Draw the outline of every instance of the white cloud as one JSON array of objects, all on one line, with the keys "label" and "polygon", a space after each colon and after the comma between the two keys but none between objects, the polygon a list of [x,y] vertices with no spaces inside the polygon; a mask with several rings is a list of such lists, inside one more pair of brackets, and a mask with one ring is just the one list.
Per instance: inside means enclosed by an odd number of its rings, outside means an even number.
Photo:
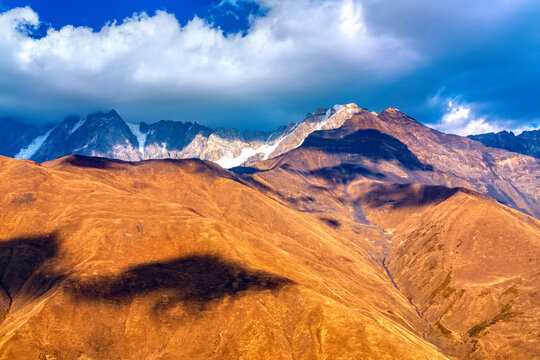
[{"label": "white cloud", "polygon": [[[43,38],[35,39],[22,29],[26,26],[38,26],[40,22],[37,14],[30,7],[13,9],[0,14],[0,75],[5,83],[0,85],[0,109],[19,108],[23,105],[40,110],[39,99],[46,99],[47,106],[67,106],[65,99],[92,99],[98,102],[113,99],[120,102],[135,104],[155,98],[168,99],[170,106],[183,101],[184,105],[197,93],[202,98],[224,97],[237,100],[266,96],[270,94],[302,92],[368,75],[388,76],[405,71],[418,63],[420,57],[399,39],[371,33],[366,27],[361,3],[351,0],[336,1],[306,0],[288,1],[260,0],[260,5],[267,10],[264,16],[254,17],[247,34],[226,34],[205,20],[195,17],[184,26],[180,25],[174,15],[159,10],[154,15],[136,14],[119,22],[113,21],[97,31],[84,27],[66,26],[60,29],[51,28]],[[28,95],[21,101],[21,90]]]},{"label": "white cloud", "polygon": [[429,99],[428,105],[432,107],[439,105],[444,104],[445,108],[445,113],[439,122],[430,126],[442,132],[463,136],[481,134],[506,130],[514,132],[515,135],[519,135],[524,131],[536,130],[540,129],[540,126],[534,123],[528,125],[524,125],[514,120],[508,119],[499,119],[489,120],[484,116],[479,116],[473,109],[473,105],[462,101],[460,97],[450,98],[441,98],[440,94],[444,91],[444,87],[433,97]]},{"label": "white cloud", "polygon": [[354,38],[361,32],[365,32],[366,30],[365,26],[363,23],[363,18],[362,7],[357,4],[355,4],[352,0],[348,0],[343,3],[341,10],[341,14],[340,18],[341,20],[340,29],[344,34],[350,38]]},{"label": "white cloud", "polygon": [[446,113],[443,116],[440,122],[434,125],[433,127],[442,132],[464,136],[493,132],[497,132],[504,129],[497,123],[487,121],[485,117],[477,116],[472,110],[470,105],[465,103],[461,103],[456,99],[447,99]]},{"label": "white cloud", "polygon": [[516,134],[514,135],[518,135],[525,131],[527,131],[540,130],[540,125],[534,124],[529,124],[529,125],[517,127],[512,131]]}]

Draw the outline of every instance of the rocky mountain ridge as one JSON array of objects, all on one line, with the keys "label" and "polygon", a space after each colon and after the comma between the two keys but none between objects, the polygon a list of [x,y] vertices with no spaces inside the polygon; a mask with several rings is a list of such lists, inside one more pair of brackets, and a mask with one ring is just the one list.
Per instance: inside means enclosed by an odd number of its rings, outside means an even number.
[{"label": "rocky mountain ridge", "polygon": [[[212,129],[196,123],[163,120],[156,123],[131,124],[124,121],[116,111],[93,113],[83,118],[74,116],[66,118],[59,125],[45,133],[38,134],[34,131],[26,135],[27,138],[34,136],[33,140],[27,139],[18,152],[11,151],[5,155],[42,162],[71,154],[105,157],[128,161],[170,158],[174,159],[189,158],[196,158],[213,161],[227,168],[244,165],[274,157],[300,145],[308,134],[314,131],[342,126],[345,116],[334,116],[341,106],[335,106],[330,109],[319,109],[307,115],[303,122],[281,127],[274,131],[248,131],[241,132],[236,129],[226,128]],[[12,146],[22,145],[19,143]]]},{"label": "rocky mountain ridge", "polygon": [[516,136],[512,131],[503,131],[496,133],[491,133],[476,135],[467,136],[474,140],[482,142],[486,146],[496,148],[501,148],[510,151],[527,155],[538,158],[540,158],[540,129],[537,130],[525,131]]},{"label": "rocky mountain ridge", "polygon": [[[214,130],[199,124],[165,121],[149,124],[128,124],[113,110],[107,113],[93,113],[84,118],[68,117],[58,126],[39,136],[27,147],[19,151],[16,157],[42,162],[69,154],[105,157],[129,161],[169,158],[175,159],[196,158],[212,161],[226,168],[249,165],[261,161],[298,156],[294,150],[319,148],[321,151],[332,152],[337,160],[345,153],[348,161],[329,162],[328,166],[349,166],[367,168],[384,160],[385,167],[375,166],[372,171],[383,173],[397,183],[421,183],[473,189],[490,196],[503,203],[537,217],[540,216],[539,197],[540,191],[537,178],[540,167],[538,159],[500,149],[486,147],[479,142],[463,137],[441,133],[424,125],[393,108],[377,114],[353,104],[325,109],[320,109],[308,115],[303,122],[281,127],[274,132],[249,131],[221,128]],[[309,166],[307,160],[303,166]]]},{"label": "rocky mountain ridge", "polygon": [[374,180],[381,180],[404,184],[419,183],[472,189],[489,196],[507,205],[540,218],[540,185],[537,180],[540,173],[540,160],[535,158],[499,149],[489,148],[476,141],[455,135],[445,134],[424,125],[393,108],[376,114],[357,106],[352,115],[337,129],[315,132],[309,135],[301,146],[273,159],[255,163],[250,171],[293,168],[298,172],[312,176],[317,173],[323,178],[327,176],[335,178],[338,182],[347,181],[361,175]]},{"label": "rocky mountain ridge", "polygon": [[[319,109],[307,115],[303,122],[282,126],[274,131],[239,131],[233,128],[221,128],[213,129],[196,123],[166,120],[150,124],[145,123],[135,124],[127,123],[114,111],[93,113],[83,118],[76,116],[67,117],[57,126],[38,126],[22,123],[10,118],[0,118],[0,125],[4,130],[0,143],[0,155],[34,160],[40,162],[71,154],[78,154],[92,156],[104,156],[128,161],[169,158],[197,158],[213,161],[227,168],[248,165],[256,161],[272,158],[288,151],[300,145],[308,134],[316,130],[337,128],[354,113],[355,103],[344,106],[346,111],[334,116],[342,106],[337,105],[330,109]],[[540,130],[525,131],[517,136],[511,131],[468,136],[468,138],[482,142],[485,146],[502,149],[540,158]],[[82,124],[89,122],[82,130],[87,135],[72,136]],[[102,125],[89,124],[101,119]],[[122,122],[128,127],[128,132]]]}]

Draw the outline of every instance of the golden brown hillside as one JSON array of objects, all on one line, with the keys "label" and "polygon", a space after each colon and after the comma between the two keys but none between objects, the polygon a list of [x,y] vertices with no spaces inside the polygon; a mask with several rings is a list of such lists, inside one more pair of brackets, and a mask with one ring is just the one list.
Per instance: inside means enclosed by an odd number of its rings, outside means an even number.
[{"label": "golden brown hillside", "polygon": [[[461,358],[482,359],[534,359],[540,357],[540,349],[538,320],[540,316],[539,296],[540,284],[540,224],[537,220],[502,205],[482,195],[466,190],[458,190],[445,193],[422,185],[360,185],[357,190],[354,183],[351,187],[364,207],[368,218],[391,232],[394,248],[385,263],[399,288],[418,308],[419,312],[431,325],[431,333],[427,338],[447,353]],[[442,202],[441,194],[448,198]]]},{"label": "golden brown hillside", "polygon": [[341,221],[291,209],[286,200],[270,197],[241,183],[233,174],[209,163],[194,160],[154,161],[136,163],[73,156],[40,165],[33,162],[0,158],[0,266],[2,289],[0,293],[0,359],[258,359],[262,358],[331,359],[427,359],[446,358],[441,352],[421,336],[430,330],[406,298],[397,290],[381,266],[370,254],[378,252],[371,240],[384,235],[372,227],[350,222],[348,226],[335,226]]},{"label": "golden brown hillside", "polygon": [[399,289],[417,309],[419,315],[430,325],[425,337],[451,357],[477,359],[534,359],[539,357],[540,349],[538,320],[540,316],[540,223],[536,219],[505,206],[484,195],[462,188],[448,188],[443,186],[405,183],[409,178],[421,181],[425,175],[425,166],[406,148],[392,140],[371,142],[360,152],[354,152],[354,148],[362,147],[363,138],[358,137],[349,147],[341,143],[324,143],[319,147],[307,146],[290,152],[279,158],[258,164],[250,169],[244,169],[242,177],[246,183],[272,196],[287,199],[290,205],[298,210],[333,219],[337,231],[347,232],[354,223],[377,231],[384,237],[370,236],[365,238],[373,244],[372,255],[383,264]]}]

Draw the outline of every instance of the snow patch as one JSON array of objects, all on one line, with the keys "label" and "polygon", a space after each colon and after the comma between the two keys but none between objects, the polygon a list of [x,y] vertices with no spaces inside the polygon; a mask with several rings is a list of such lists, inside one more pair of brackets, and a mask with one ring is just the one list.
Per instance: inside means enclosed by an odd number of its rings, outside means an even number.
[{"label": "snow patch", "polygon": [[325,115],[325,117],[317,126],[314,130],[315,131],[317,131],[321,129],[328,121],[331,116],[332,112],[332,108],[330,109],[328,109]]},{"label": "snow patch", "polygon": [[[242,148],[240,155],[235,157],[230,150],[227,155],[214,162],[225,168],[230,168],[243,165],[250,157],[261,154],[263,155],[263,160],[267,160],[272,153],[277,149],[281,142],[293,133],[297,129],[298,124],[286,135],[282,137],[272,145],[265,144],[255,149],[251,147],[247,148]],[[323,128],[332,116],[332,110],[337,111],[344,105],[334,105],[332,108],[328,109],[323,120],[318,124],[312,132]],[[271,134],[267,140],[268,143],[273,134]],[[305,139],[303,139],[298,146],[302,145]]]},{"label": "snow patch", "polygon": [[140,130],[140,124],[134,124],[126,123],[133,134],[137,139],[139,144],[139,148],[138,149],[142,159],[143,157],[144,159],[144,147],[148,133],[142,133]]},{"label": "snow patch", "polygon": [[47,139],[50,134],[53,130],[52,128],[51,130],[50,130],[44,134],[35,138],[27,147],[23,148],[16,154],[14,158],[19,159],[29,159],[37,152]]},{"label": "snow patch", "polygon": [[332,108],[336,111],[342,108],[344,106],[342,105],[335,105],[330,109],[328,109],[322,122],[319,123],[312,132],[308,133],[304,139],[299,143],[297,147],[300,147],[308,136],[313,132],[316,131],[321,130],[326,124],[332,116]]},{"label": "snow patch", "polygon": [[245,162],[248,158],[257,154],[259,152],[255,149],[251,148],[243,148],[240,155],[235,158],[233,154],[230,150],[227,155],[219,159],[215,162],[222,167],[227,169],[239,166]]},{"label": "snow patch", "polygon": [[86,119],[87,118],[81,118],[74,126],[69,132],[68,135],[69,137],[72,134],[85,123]]},{"label": "snow patch", "polygon": [[251,147],[247,148],[242,148],[240,155],[235,157],[230,150],[227,155],[219,159],[215,162],[221,166],[228,169],[234,167],[241,166],[245,162],[251,157],[260,154],[264,154],[263,159],[266,160],[272,152],[274,152],[279,144],[284,138],[274,144],[270,145],[265,144],[261,146],[256,149]]},{"label": "snow patch", "polygon": [[[251,147],[242,149],[240,155],[236,157],[229,151],[227,155],[219,159],[215,162],[221,166],[228,169],[233,167],[240,166],[251,157],[256,155],[263,154],[263,160],[267,160],[271,154],[275,151],[282,141],[293,133],[297,126],[296,124],[291,131],[286,135],[282,137],[272,145],[265,144],[255,149]],[[272,136],[271,134],[268,139]]]}]

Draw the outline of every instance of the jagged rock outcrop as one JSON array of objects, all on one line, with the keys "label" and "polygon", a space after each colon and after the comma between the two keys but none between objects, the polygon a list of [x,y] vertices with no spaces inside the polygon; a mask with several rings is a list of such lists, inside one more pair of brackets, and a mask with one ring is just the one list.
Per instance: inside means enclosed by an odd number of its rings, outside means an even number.
[{"label": "jagged rock outcrop", "polygon": [[496,148],[500,148],[538,158],[540,158],[540,130],[533,130],[531,131],[524,131],[520,134],[516,136],[512,131],[502,131],[498,133],[491,133],[476,135],[467,136],[474,140],[482,142],[486,146]]},{"label": "jagged rock outcrop", "polygon": [[129,160],[139,160],[137,139],[132,133],[127,125],[116,111],[112,110],[106,113],[100,112],[91,114],[84,118],[74,116],[66,118],[61,124],[54,128],[40,148],[35,151],[29,158],[35,161],[41,162],[53,159],[70,154],[76,154],[92,156],[97,156]]},{"label": "jagged rock outcrop", "polygon": [[[247,130],[242,132],[236,129],[226,128],[211,129],[196,123],[164,120],[150,124],[145,123],[135,124],[126,123],[115,111],[93,113],[84,118],[73,116],[67,118],[52,130],[35,138],[30,135],[28,141],[18,142],[7,139],[12,149],[18,149],[19,157],[40,162],[71,154],[108,157],[127,161],[170,158],[174,159],[195,158],[213,161],[226,168],[250,164],[256,161],[275,157],[300,145],[311,132],[318,130],[339,127],[347,116],[333,116],[341,106],[336,106],[330,109],[319,109],[312,114],[308,114],[303,122],[281,127],[274,131],[257,131]],[[27,147],[20,150],[22,144]],[[26,145],[32,141],[32,146]],[[10,155],[14,150],[5,154]]]},{"label": "jagged rock outcrop", "polygon": [[191,158],[195,158],[199,157],[197,152],[184,152],[187,146],[192,143],[197,136],[207,138],[214,130],[196,123],[188,122],[184,123],[176,121],[160,121],[152,124],[141,123],[140,125],[131,125],[131,129],[135,128],[134,134],[142,134],[138,136],[140,153],[142,159],[182,158],[182,157]]}]

